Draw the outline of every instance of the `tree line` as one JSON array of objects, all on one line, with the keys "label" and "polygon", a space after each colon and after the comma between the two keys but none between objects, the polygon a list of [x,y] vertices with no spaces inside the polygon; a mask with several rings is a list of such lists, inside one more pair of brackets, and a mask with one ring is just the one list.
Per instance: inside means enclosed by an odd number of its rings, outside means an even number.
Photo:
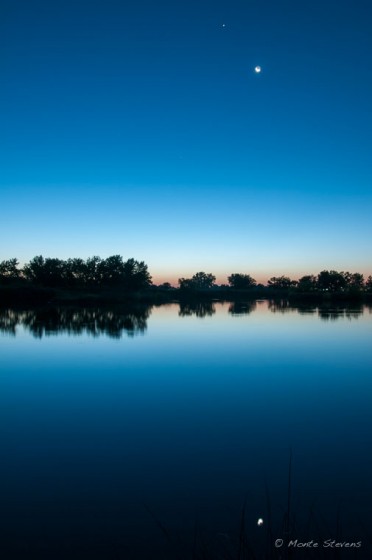
[{"label": "tree line", "polygon": [[44,258],[40,256],[36,256],[22,268],[19,268],[18,260],[14,258],[0,263],[0,280],[4,283],[8,283],[21,280],[45,287],[65,287],[69,288],[78,287],[120,287],[129,291],[145,289],[153,283],[146,264],[131,258],[126,261],[118,254],[104,259],[94,256],[84,260],[80,258],[72,258],[65,260],[54,258]]},{"label": "tree line", "polygon": [[208,290],[215,287],[224,288],[230,288],[236,290],[242,290],[267,289],[272,291],[304,293],[345,293],[354,294],[366,292],[372,293],[372,275],[365,280],[362,274],[358,273],[343,272],[323,270],[317,276],[313,275],[307,275],[303,276],[298,280],[293,280],[287,276],[271,277],[268,281],[266,287],[262,284],[258,284],[254,278],[248,274],[237,273],[231,274],[228,278],[228,285],[217,286],[215,283],[216,277],[210,273],[198,272],[190,279],[179,278],[179,286],[181,290],[186,291]]},{"label": "tree line", "polygon": [[[121,255],[114,255],[104,259],[94,256],[87,259],[71,258],[66,260],[36,256],[20,269],[18,259],[14,258],[0,262],[0,280],[2,284],[12,283],[17,281],[30,283],[46,287],[65,287],[69,288],[80,287],[117,287],[129,291],[139,291],[153,286],[152,279],[147,265],[132,258],[124,261]],[[251,275],[242,273],[234,273],[227,277],[228,285],[216,285],[216,278],[212,273],[198,272],[190,278],[182,278],[178,279],[179,289],[183,292],[207,291],[214,289],[229,289],[241,291],[267,290],[272,292],[315,293],[344,293],[349,294],[372,293],[372,275],[365,280],[362,274],[331,270],[323,270],[317,275],[306,275],[297,280],[293,280],[287,276],[271,277],[268,281],[266,286],[258,283]],[[166,290],[172,290],[171,284],[167,282],[157,287]]]}]

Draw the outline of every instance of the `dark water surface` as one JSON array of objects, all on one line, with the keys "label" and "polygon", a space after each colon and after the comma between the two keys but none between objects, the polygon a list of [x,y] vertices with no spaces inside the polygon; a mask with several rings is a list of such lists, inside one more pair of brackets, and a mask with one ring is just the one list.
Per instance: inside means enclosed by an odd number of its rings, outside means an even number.
[{"label": "dark water surface", "polygon": [[[133,559],[150,558],[372,558],[372,316],[370,307],[293,309],[284,303],[259,302],[174,304],[142,309],[106,309],[0,310],[0,558],[47,559],[72,558]],[[325,539],[362,544],[357,547],[302,550],[286,548],[287,530],[291,538],[322,543]],[[289,519],[286,523],[290,449],[292,460]],[[274,540],[283,538],[283,549],[275,549]],[[257,526],[258,517],[264,520],[262,527]]]}]

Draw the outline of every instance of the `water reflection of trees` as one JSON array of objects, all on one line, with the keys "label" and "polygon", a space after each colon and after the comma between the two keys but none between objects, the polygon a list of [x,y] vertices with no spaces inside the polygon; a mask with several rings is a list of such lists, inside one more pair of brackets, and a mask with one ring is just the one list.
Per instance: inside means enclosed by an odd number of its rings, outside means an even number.
[{"label": "water reflection of trees", "polygon": [[327,321],[334,321],[341,318],[349,319],[350,320],[359,318],[363,314],[364,304],[355,304],[338,306],[332,305],[320,305],[305,303],[307,304],[294,304],[284,299],[280,300],[268,300],[268,307],[271,312],[277,313],[277,312],[281,313],[296,312],[302,315],[313,314],[317,313],[318,317],[322,320]]},{"label": "water reflection of trees", "polygon": [[284,299],[277,299],[273,300],[268,300],[268,308],[271,312],[275,313],[277,312],[284,313],[293,311],[297,308],[291,304],[288,300]]},{"label": "water reflection of trees", "polygon": [[8,334],[15,336],[16,334],[16,328],[19,323],[16,314],[12,310],[8,309],[0,310],[0,332]]},{"label": "water reflection of trees", "polygon": [[41,308],[29,310],[0,309],[0,331],[10,334],[15,335],[17,325],[23,326],[37,338],[59,334],[79,335],[88,334],[95,337],[105,335],[114,338],[121,338],[125,332],[129,337],[146,331],[147,327],[147,321],[151,312],[151,306],[140,306],[142,307],[122,308]]},{"label": "water reflection of trees", "polygon": [[349,320],[358,319],[363,313],[363,306],[354,307],[352,308],[319,308],[318,312],[319,318],[325,321],[330,321],[328,320],[334,321],[340,318],[345,318]]},{"label": "water reflection of trees", "polygon": [[256,300],[250,300],[252,301],[248,301],[244,302],[240,301],[231,302],[229,306],[228,312],[234,316],[244,315],[248,315],[249,314],[256,309],[257,305],[257,304]]},{"label": "water reflection of trees", "polygon": [[210,301],[195,301],[189,302],[179,301],[179,316],[182,317],[190,316],[194,315],[199,318],[203,318],[207,316],[212,316],[216,311],[214,303]]},{"label": "water reflection of trees", "polygon": [[[147,321],[151,313],[152,306],[139,306],[125,307],[121,306],[113,308],[103,307],[75,308],[71,307],[53,308],[37,308],[25,310],[6,308],[0,309],[0,332],[15,336],[17,331],[17,326],[22,326],[38,338],[59,334],[66,334],[75,335],[88,334],[95,337],[105,335],[114,338],[120,338],[125,334],[130,337],[145,332],[147,328]],[[291,304],[286,300],[267,300],[267,306],[270,311],[276,313],[298,313],[302,315],[315,314],[323,321],[334,321],[342,318],[349,320],[358,319],[363,313],[364,308],[372,313],[372,305],[358,304],[346,306],[321,306],[313,304],[297,305]],[[200,318],[211,316],[216,313],[215,303],[210,301],[179,302],[179,317],[194,316]],[[229,302],[228,313],[234,316],[247,315],[255,311],[257,306],[257,300]]]}]

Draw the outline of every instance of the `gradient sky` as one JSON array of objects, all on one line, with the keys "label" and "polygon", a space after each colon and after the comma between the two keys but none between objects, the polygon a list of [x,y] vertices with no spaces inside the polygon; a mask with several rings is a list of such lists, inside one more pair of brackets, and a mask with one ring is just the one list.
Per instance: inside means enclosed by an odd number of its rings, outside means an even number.
[{"label": "gradient sky", "polygon": [[[61,258],[117,255],[146,261],[155,282],[173,281],[201,270],[214,273],[222,283],[231,272],[246,272],[263,282],[273,275],[288,274],[294,278],[306,273],[317,273],[324,268],[372,274],[372,34],[372,3],[368,0],[186,0],[131,0],[0,0],[0,204],[0,260],[17,257],[22,264],[36,255]],[[253,73],[256,65],[263,67],[260,74]]]}]

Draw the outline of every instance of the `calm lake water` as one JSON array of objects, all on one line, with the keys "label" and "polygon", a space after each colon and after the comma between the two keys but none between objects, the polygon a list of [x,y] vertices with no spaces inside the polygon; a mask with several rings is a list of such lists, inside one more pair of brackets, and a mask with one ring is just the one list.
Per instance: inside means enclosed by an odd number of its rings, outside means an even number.
[{"label": "calm lake water", "polygon": [[[90,558],[114,559],[201,558],[287,558],[285,513],[288,507],[289,460],[292,455],[289,527],[291,538],[322,543],[325,539],[361,544],[359,548],[337,549],[340,558],[371,558],[372,518],[372,308],[292,308],[284,304],[261,301],[251,303],[175,304],[132,310],[117,308],[94,309],[0,310],[0,557],[29,559]],[[306,558],[334,558],[335,549],[306,550]],[[278,537],[284,539],[284,548],[268,552]],[[255,555],[246,548],[241,527],[244,520],[246,538]],[[301,558],[299,548],[289,551]]]}]

